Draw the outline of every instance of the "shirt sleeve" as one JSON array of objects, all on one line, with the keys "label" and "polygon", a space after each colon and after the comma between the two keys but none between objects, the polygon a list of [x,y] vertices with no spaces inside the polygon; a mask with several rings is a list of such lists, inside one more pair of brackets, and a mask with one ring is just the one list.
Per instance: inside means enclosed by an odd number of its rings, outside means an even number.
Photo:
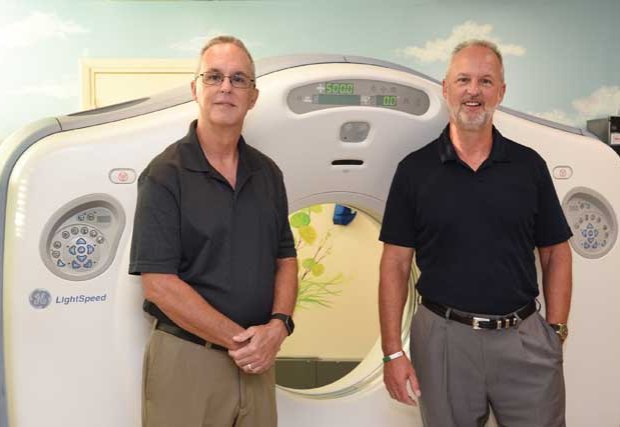
[{"label": "shirt sleeve", "polygon": [[180,213],[177,199],[170,189],[162,184],[155,181],[152,177],[143,174],[140,178],[138,184],[138,193],[131,246],[129,272],[136,275],[142,273],[160,273],[177,274],[181,256],[180,225]]},{"label": "shirt sleeve", "polygon": [[416,244],[415,233],[415,204],[414,193],[411,184],[411,180],[408,175],[405,167],[402,161],[398,166],[392,181],[391,186],[385,208],[379,240],[385,243],[401,246],[415,248]]},{"label": "shirt sleeve", "polygon": [[296,252],[294,239],[288,218],[288,203],[285,185],[283,179],[281,172],[279,173],[279,199],[278,204],[279,212],[280,236],[278,248],[277,258],[283,258],[296,257]]},{"label": "shirt sleeve", "polygon": [[546,164],[542,158],[538,168],[538,209],[535,227],[535,243],[537,247],[549,246],[566,241],[572,236],[572,233],[566,219],[560,203],[549,172]]}]

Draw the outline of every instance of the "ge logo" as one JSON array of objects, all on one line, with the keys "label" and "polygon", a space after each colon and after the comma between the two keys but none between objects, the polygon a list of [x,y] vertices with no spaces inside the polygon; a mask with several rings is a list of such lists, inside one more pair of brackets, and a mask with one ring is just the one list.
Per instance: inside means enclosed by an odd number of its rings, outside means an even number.
[{"label": "ge logo", "polygon": [[43,289],[36,289],[29,295],[29,301],[32,307],[39,309],[44,309],[50,304],[51,300],[51,294],[47,290]]}]

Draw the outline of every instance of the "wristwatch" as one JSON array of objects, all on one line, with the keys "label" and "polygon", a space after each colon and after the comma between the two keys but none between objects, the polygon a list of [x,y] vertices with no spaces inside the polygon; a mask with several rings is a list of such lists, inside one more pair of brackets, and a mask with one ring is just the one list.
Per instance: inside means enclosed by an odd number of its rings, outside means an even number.
[{"label": "wristwatch", "polygon": [[271,319],[277,319],[281,320],[284,324],[288,333],[289,337],[293,332],[295,327],[295,325],[291,316],[281,313],[274,313],[271,315]]},{"label": "wristwatch", "polygon": [[567,324],[563,323],[560,323],[554,324],[551,323],[549,324],[554,331],[559,337],[561,342],[564,342],[568,335],[568,329]]}]

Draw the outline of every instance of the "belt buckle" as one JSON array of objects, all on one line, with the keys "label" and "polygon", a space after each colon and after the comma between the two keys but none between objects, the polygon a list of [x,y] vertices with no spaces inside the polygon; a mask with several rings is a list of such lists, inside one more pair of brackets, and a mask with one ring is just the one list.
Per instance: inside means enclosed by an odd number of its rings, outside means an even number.
[{"label": "belt buckle", "polygon": [[475,317],[475,316],[471,319],[473,319],[472,326],[474,330],[478,330],[482,329],[480,325],[480,322],[488,322],[491,320],[487,318]]}]

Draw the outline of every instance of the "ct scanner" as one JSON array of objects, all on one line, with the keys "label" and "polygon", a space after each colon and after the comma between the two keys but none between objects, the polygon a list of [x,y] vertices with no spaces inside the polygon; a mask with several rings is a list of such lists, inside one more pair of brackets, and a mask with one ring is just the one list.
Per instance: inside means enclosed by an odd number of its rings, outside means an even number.
[{"label": "ct scanner", "polygon": [[[187,88],[106,108],[40,121],[13,134],[0,147],[0,234],[2,321],[0,427],[139,427],[142,353],[151,322],[142,311],[139,280],[127,274],[129,247],[136,194],[135,178],[154,155],[183,135],[197,112]],[[244,134],[247,141],[273,158],[283,168],[292,212],[308,205],[331,202],[353,206],[380,221],[391,178],[399,159],[436,138],[448,120],[438,82],[396,65],[366,58],[334,56],[291,56],[258,63],[260,100],[247,119]],[[610,148],[579,131],[503,109],[496,113],[496,125],[505,135],[537,150],[546,160],[573,232],[574,292],[570,322],[571,334],[565,345],[568,426],[619,426],[620,418],[620,329],[618,325],[620,254],[617,238],[620,198],[620,159]],[[380,348],[377,342],[364,361],[347,376],[330,385],[310,390],[277,389],[281,426],[422,426],[418,410],[390,400],[382,385]],[[403,337],[414,306],[410,302]]]}]

